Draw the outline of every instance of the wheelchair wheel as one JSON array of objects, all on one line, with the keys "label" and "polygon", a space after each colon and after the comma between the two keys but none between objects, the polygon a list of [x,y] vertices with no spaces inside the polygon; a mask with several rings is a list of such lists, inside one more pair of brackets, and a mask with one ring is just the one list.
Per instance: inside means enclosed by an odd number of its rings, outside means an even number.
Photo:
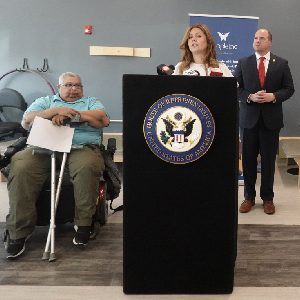
[{"label": "wheelchair wheel", "polygon": [[108,217],[108,204],[106,198],[107,183],[105,181],[101,181],[99,187],[99,201],[98,205],[99,211],[99,222],[101,226],[105,225],[107,221]]},{"label": "wheelchair wheel", "polygon": [[8,230],[6,229],[3,234],[3,236],[2,240],[4,244],[5,248],[6,250],[10,242],[10,238]]},{"label": "wheelchair wheel", "polygon": [[97,221],[93,221],[91,227],[90,239],[92,239],[96,238],[97,234],[98,236],[100,232],[100,223]]}]

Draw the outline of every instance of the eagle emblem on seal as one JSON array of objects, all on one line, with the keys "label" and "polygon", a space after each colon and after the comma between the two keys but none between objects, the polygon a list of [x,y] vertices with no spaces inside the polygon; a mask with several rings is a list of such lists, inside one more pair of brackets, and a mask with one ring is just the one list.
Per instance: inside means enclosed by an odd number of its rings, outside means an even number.
[{"label": "eagle emblem on seal", "polygon": [[166,117],[161,119],[165,125],[165,131],[162,130],[160,133],[160,137],[161,141],[165,144],[170,144],[170,146],[174,145],[175,147],[179,149],[184,147],[184,143],[189,143],[190,145],[200,137],[200,133],[193,134],[191,138],[190,136],[193,132],[193,127],[196,120],[191,117],[187,118],[185,112],[181,111],[175,111],[171,116],[167,115]]}]

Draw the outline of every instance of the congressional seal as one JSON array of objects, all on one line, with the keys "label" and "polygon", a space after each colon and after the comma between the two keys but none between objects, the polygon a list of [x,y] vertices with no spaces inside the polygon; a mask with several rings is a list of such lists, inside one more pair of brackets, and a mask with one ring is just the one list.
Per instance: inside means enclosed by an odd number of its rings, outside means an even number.
[{"label": "congressional seal", "polygon": [[209,149],[213,141],[215,133],[215,125],[213,116],[207,106],[198,99],[192,96],[183,94],[171,94],[160,99],[152,105],[148,111],[144,121],[143,129],[146,142],[153,153],[161,159],[167,162],[175,164],[184,164],[192,162],[203,156]]}]

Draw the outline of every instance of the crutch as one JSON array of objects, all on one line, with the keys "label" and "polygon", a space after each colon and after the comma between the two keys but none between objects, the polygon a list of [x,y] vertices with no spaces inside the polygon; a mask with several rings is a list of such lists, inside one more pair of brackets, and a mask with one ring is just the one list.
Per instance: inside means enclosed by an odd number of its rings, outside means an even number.
[{"label": "crutch", "polygon": [[[55,226],[56,228],[55,221],[56,211],[59,199],[60,194],[63,175],[67,157],[67,153],[64,151],[58,182],[56,189],[56,160],[55,162],[56,156],[56,152],[54,151],[43,149],[37,149],[33,150],[32,154],[51,154],[51,213],[49,230],[46,243],[45,250],[42,257],[43,260],[49,260],[50,262],[56,260],[55,249]],[[49,251],[50,245],[51,241],[51,251]]]}]

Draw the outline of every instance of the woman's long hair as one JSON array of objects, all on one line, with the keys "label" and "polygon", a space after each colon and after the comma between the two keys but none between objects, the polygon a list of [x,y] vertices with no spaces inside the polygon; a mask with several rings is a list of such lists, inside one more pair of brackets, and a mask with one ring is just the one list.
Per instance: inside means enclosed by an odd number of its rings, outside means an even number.
[{"label": "woman's long hair", "polygon": [[205,58],[204,56],[203,65],[204,63],[206,74],[209,67],[219,68],[219,64],[216,59],[216,48],[214,40],[212,35],[210,31],[206,25],[202,24],[195,24],[190,26],[187,30],[179,47],[182,51],[183,49],[181,61],[180,59],[181,64],[179,67],[179,75],[183,74],[183,71],[189,68],[190,64],[194,62],[193,56],[191,51],[190,50],[188,45],[188,41],[190,33],[193,28],[198,28],[205,34],[207,41],[207,52]]}]

